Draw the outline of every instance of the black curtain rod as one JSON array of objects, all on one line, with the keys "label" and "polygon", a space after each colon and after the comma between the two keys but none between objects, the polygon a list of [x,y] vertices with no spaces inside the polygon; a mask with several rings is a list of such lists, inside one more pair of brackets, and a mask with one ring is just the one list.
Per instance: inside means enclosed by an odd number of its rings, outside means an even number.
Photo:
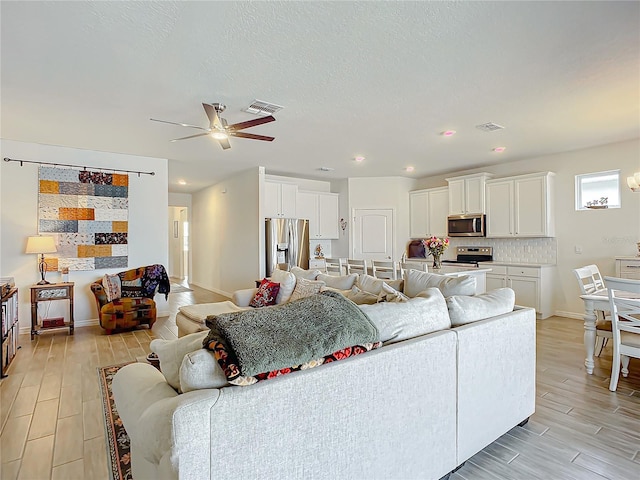
[{"label": "black curtain rod", "polygon": [[41,165],[52,165],[55,167],[61,166],[64,167],[70,167],[76,169],[85,171],[89,169],[101,171],[105,170],[110,171],[114,173],[132,173],[137,174],[139,178],[141,174],[154,176],[156,172],[149,172],[135,171],[116,169],[107,168],[99,167],[91,167],[74,165],[59,163],[37,161],[23,160],[13,159],[6,157],[4,159],[5,162],[19,162],[21,167],[25,163]]}]

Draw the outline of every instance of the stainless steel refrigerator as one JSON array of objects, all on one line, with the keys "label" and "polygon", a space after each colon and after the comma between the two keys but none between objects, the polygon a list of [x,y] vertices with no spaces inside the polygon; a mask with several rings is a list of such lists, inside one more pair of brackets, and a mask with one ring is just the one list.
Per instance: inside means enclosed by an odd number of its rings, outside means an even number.
[{"label": "stainless steel refrigerator", "polygon": [[279,218],[267,218],[265,222],[266,268],[265,276],[269,277],[275,268],[288,271],[291,267],[296,266],[304,269],[308,269],[309,263],[309,220],[303,219]]}]

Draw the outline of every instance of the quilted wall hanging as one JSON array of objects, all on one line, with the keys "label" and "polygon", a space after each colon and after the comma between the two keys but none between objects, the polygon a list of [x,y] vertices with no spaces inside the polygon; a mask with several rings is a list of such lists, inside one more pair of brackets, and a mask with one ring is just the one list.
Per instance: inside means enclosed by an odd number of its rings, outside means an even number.
[{"label": "quilted wall hanging", "polygon": [[127,174],[108,173],[39,166],[39,196],[38,207],[39,233],[56,237],[57,252],[56,257],[46,258],[48,270],[60,270],[66,267],[70,270],[91,270],[128,267],[128,189],[129,179]]}]

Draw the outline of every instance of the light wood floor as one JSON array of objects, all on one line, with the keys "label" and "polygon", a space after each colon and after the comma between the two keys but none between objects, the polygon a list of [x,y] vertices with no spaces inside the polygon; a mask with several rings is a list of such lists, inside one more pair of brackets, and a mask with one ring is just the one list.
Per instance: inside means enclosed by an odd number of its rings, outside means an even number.
[{"label": "light wood floor", "polygon": [[[194,292],[176,293],[169,295],[170,316],[158,320],[151,331],[146,329],[106,336],[99,327],[77,328],[73,338],[64,333],[45,333],[32,342],[27,335],[21,336],[22,347],[0,387],[0,479],[108,479],[104,426],[96,367],[131,361],[148,353],[151,338],[176,338],[175,314],[181,305],[225,300],[222,296],[192,286]],[[536,412],[527,426],[515,428],[469,460],[451,479],[481,480],[486,479],[524,480],[533,479],[640,479],[640,361],[632,359],[628,379],[621,378],[617,393],[608,392],[611,352],[608,348],[596,362],[594,376],[587,375],[583,366],[582,321],[553,317],[538,323],[537,397]]]}]

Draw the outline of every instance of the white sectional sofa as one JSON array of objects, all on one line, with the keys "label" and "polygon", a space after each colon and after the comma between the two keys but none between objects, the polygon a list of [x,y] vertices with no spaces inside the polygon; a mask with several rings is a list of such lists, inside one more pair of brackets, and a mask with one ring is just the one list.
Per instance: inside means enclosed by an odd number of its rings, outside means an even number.
[{"label": "white sectional sofa", "polygon": [[[247,387],[225,386],[178,393],[163,374],[148,364],[138,363],[123,367],[113,379],[113,392],[118,410],[131,440],[133,479],[291,479],[360,478],[381,479],[441,479],[510,429],[528,419],[535,409],[535,310],[516,306],[512,311],[462,325],[465,307],[473,321],[492,309],[478,308],[479,298],[452,296],[442,311],[443,300],[428,291],[424,296],[398,304],[380,304],[361,307],[389,340],[380,348],[351,358],[267,380]],[[401,323],[404,308],[409,316],[423,315],[426,333],[406,339],[412,328],[394,328]],[[488,295],[489,305],[500,297]],[[196,333],[188,336],[201,339],[203,335]]]}]

